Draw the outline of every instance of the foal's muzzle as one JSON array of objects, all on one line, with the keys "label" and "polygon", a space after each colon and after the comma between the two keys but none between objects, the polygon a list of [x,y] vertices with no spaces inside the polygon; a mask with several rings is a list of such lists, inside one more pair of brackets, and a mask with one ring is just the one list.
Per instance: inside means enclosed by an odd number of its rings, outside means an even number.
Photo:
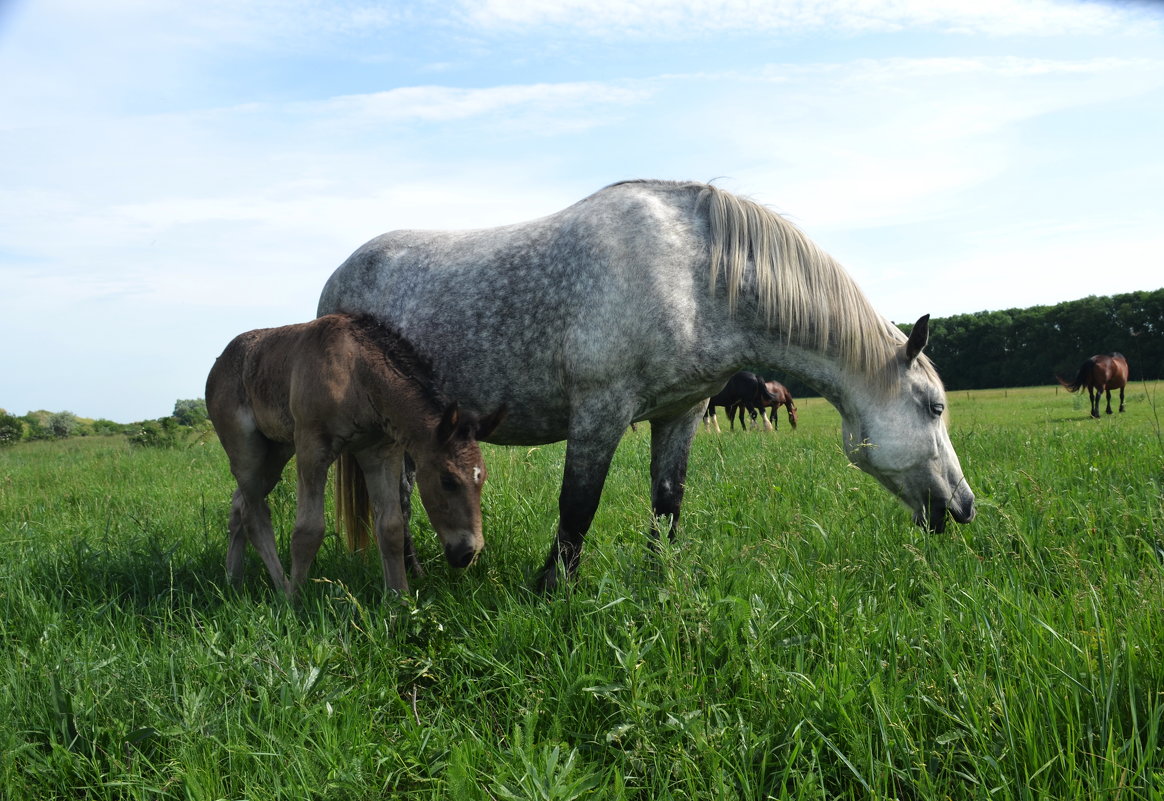
[{"label": "foal's muzzle", "polygon": [[452,567],[463,568],[468,567],[475,559],[479,551],[470,544],[465,542],[459,542],[444,546],[445,555],[448,562]]}]

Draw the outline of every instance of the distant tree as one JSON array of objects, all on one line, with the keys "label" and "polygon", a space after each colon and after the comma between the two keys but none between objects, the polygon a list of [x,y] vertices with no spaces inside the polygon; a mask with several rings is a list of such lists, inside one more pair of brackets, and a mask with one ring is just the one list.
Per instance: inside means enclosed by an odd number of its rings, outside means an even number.
[{"label": "distant tree", "polygon": [[175,404],[172,416],[182,425],[190,427],[196,427],[208,421],[208,415],[205,399],[192,399],[190,400],[178,400]]},{"label": "distant tree", "polygon": [[50,415],[48,412],[41,411],[39,412],[30,412],[20,418],[26,427],[26,438],[29,440],[43,440],[52,439],[53,435],[48,423]]},{"label": "distant tree", "polygon": [[11,445],[17,443],[23,438],[24,426],[21,420],[3,410],[0,410],[0,447]]},{"label": "distant tree", "polygon": [[47,427],[53,438],[60,439],[64,439],[79,433],[81,428],[81,422],[77,416],[73,413],[68,411],[64,411],[51,414],[47,422]]},{"label": "distant tree", "polygon": [[127,426],[107,419],[102,418],[93,421],[90,428],[94,435],[105,436],[127,433]]},{"label": "distant tree", "polygon": [[171,416],[154,420],[145,421],[135,424],[137,430],[129,436],[129,442],[131,446],[147,448],[176,448],[183,444],[185,440],[183,433],[185,429],[177,421],[175,417]]}]

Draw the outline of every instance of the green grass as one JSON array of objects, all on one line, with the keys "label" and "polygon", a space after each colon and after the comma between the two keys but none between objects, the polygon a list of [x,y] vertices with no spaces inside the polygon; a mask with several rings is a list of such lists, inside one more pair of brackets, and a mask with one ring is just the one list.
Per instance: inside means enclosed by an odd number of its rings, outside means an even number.
[{"label": "green grass", "polygon": [[[285,604],[252,554],[240,593],[222,586],[230,480],[224,455],[213,442],[177,451],[130,450],[121,438],[29,443],[0,452],[0,799],[867,799],[1164,799],[1164,451],[1160,431],[1161,386],[1135,386],[1125,414],[1093,421],[1077,397],[1051,388],[953,393],[951,434],[980,505],[977,521],[933,536],[909,524],[909,513],[841,456],[838,415],[821,400],[802,400],[798,431],[699,434],[693,449],[681,537],[656,559],[647,549],[649,427],[628,435],[616,458],[576,584],[548,602],[528,589],[554,532],[563,447],[487,449],[486,555],[466,572],[447,568],[422,513],[414,528],[428,570],[407,602],[381,600],[378,561],[347,553],[329,536],[300,605]],[[285,483],[271,497],[283,554],[294,510],[294,489]]]}]

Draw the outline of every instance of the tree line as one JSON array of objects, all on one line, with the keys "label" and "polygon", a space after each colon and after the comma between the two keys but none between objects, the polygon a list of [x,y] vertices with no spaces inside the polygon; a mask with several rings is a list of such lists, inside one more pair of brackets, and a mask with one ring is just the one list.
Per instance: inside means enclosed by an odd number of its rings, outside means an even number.
[{"label": "tree line", "polygon": [[[1093,354],[1119,351],[1129,360],[1132,381],[1164,379],[1164,288],[1109,296],[1093,296],[1054,305],[981,312],[931,319],[928,353],[936,364],[948,390],[983,389],[1054,384],[1057,376],[1072,379],[1082,362]],[[0,409],[0,446],[28,440],[65,438],[75,436],[125,434],[134,445],[167,447],[186,441],[191,430],[198,430],[208,423],[204,399],[177,400],[172,416],[122,425],[108,420],[85,420],[70,412],[31,412],[18,418]],[[770,375],[786,384],[795,397],[814,396],[816,392],[795,379]],[[912,331],[912,324],[898,326],[906,333]]]},{"label": "tree line", "polygon": [[[1092,296],[1055,305],[958,315],[930,322],[930,343],[926,351],[934,361],[947,387],[952,390],[1031,386],[1054,383],[1057,375],[1070,379],[1089,356],[1120,351],[1129,360],[1131,381],[1164,379],[1164,288],[1103,297]],[[912,326],[902,328],[908,333]]]},{"label": "tree line", "polygon": [[[1164,379],[1164,288],[1109,296],[1091,296],[1054,305],[981,312],[931,319],[927,353],[934,362],[948,390],[964,390],[1046,385],[1056,383],[1056,376],[1072,379],[1085,360],[1094,354],[1120,352],[1128,359],[1132,381]],[[816,392],[797,380],[768,375],[786,384],[795,397],[815,396]],[[913,323],[898,325],[908,335]]]},{"label": "tree line", "polygon": [[208,426],[208,416],[204,399],[176,400],[173,413],[167,417],[124,424],[105,419],[87,420],[69,411],[49,412],[44,410],[31,412],[18,417],[0,408],[0,447],[26,441],[66,439],[72,437],[126,435],[131,445],[147,447],[172,447],[187,442],[192,432],[197,432]]}]

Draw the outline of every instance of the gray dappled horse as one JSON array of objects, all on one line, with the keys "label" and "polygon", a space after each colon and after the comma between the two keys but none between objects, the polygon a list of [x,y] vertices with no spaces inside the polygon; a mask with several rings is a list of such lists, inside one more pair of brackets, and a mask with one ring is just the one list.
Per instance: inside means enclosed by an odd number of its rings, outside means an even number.
[{"label": "gray dappled horse", "polygon": [[745,364],[794,375],[820,392],[841,411],[845,453],[912,509],[915,522],[943,531],[947,510],[961,523],[974,517],[974,499],[947,434],[944,389],[923,349],[928,338],[928,314],[906,336],[878,314],[842,267],[785,220],[758,204],[707,184],[634,180],[610,186],[561,211],[533,221],[489,229],[453,231],[403,230],[379,236],[358,249],[329,277],[317,312],[367,313],[392,324],[431,360],[443,393],[479,414],[506,404],[510,414],[486,441],[523,446],[567,440],[557,534],[538,583],[547,592],[575,570],[614,452],[630,422],[651,422],[651,499],[656,522],[666,516],[673,536],[682,501],[689,450],[707,399]]}]

